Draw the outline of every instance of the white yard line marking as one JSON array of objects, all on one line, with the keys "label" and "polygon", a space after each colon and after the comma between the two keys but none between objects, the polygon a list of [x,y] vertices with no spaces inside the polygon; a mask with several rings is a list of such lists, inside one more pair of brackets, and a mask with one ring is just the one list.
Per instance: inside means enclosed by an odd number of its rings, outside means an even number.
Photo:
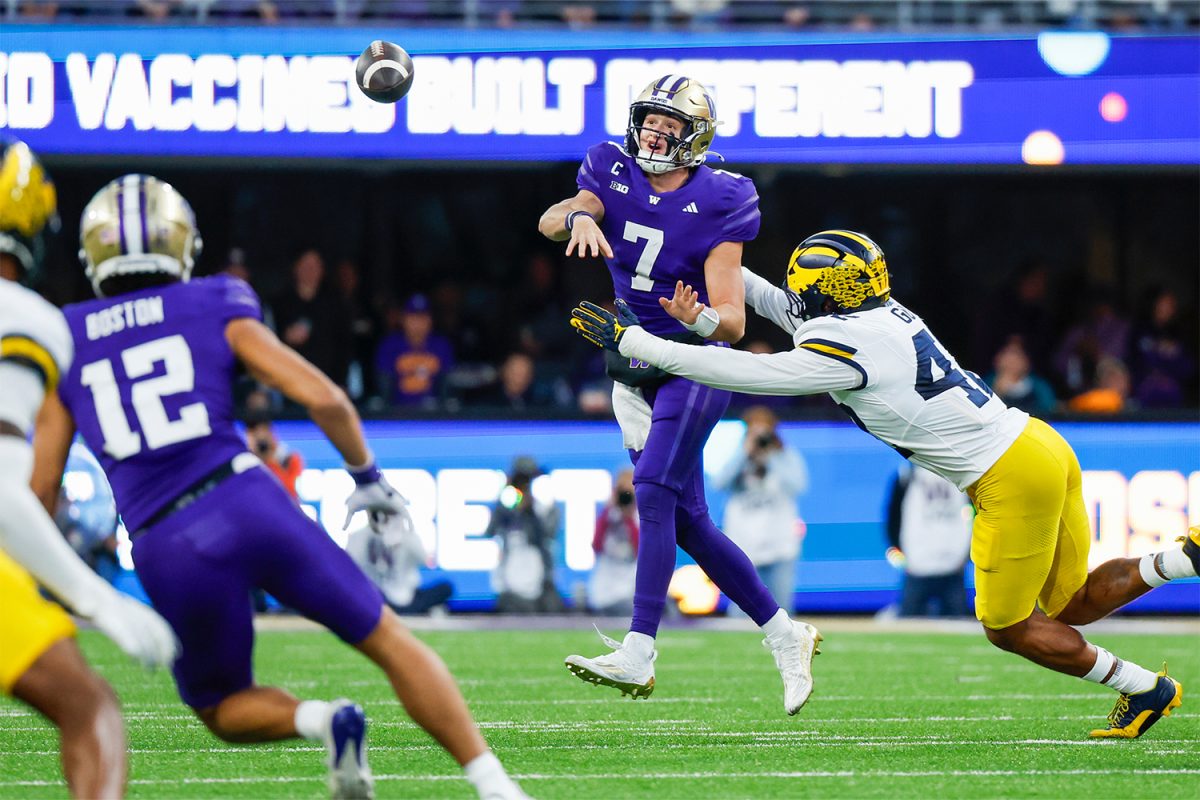
[{"label": "white yard line marking", "polygon": [[[1059,770],[1005,770],[833,771],[755,772],[721,773],[717,772],[645,773],[555,774],[515,773],[511,776],[518,780],[586,781],[643,780],[745,779],[862,778],[997,777],[1111,775],[1200,775],[1200,769],[1179,768],[1175,769],[1081,769]],[[159,786],[208,784],[319,783],[320,777],[278,776],[216,778],[132,779],[129,784]],[[406,775],[376,774],[375,781],[437,782],[437,781],[465,781],[461,774],[440,774]],[[61,781],[26,780],[22,781],[0,781],[0,787],[19,787],[61,786]]]}]

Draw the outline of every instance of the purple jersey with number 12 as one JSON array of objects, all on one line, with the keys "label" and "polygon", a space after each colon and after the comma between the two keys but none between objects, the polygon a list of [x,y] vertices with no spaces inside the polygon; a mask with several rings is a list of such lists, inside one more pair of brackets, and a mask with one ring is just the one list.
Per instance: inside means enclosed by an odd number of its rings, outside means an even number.
[{"label": "purple jersey with number 12", "polygon": [[159,510],[212,471],[247,449],[233,422],[233,384],[236,362],[225,336],[226,323],[238,317],[262,318],[258,298],[246,282],[223,275],[176,283],[67,306],[64,310],[76,347],[76,357],[58,390],[88,448],[98,457],[111,484],[127,529],[137,531]]},{"label": "purple jersey with number 12", "polygon": [[709,304],[703,266],[711,250],[724,241],[746,242],[756,238],[761,220],[756,189],[750,178],[700,165],[681,188],[661,195],[653,191],[645,174],[630,155],[613,142],[603,142],[589,149],[577,175],[577,186],[598,195],[606,210],[600,226],[615,255],[606,261],[611,273],[616,297],[625,300],[649,332],[672,337],[686,330],[659,305],[658,297],[672,298],[677,279],[695,288],[702,303]]}]

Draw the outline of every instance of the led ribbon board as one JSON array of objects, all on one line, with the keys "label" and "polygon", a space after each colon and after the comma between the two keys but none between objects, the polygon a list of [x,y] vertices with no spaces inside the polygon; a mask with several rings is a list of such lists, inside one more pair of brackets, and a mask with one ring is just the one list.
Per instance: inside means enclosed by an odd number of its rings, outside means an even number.
[{"label": "led ribbon board", "polygon": [[374,104],[353,87],[353,58],[375,34],[368,29],[176,28],[7,25],[0,48],[0,133],[20,137],[41,153],[60,154],[484,161],[575,161],[597,140],[623,140],[629,102],[651,79],[671,72],[693,76],[711,88],[721,122],[713,148],[733,163],[991,164],[1200,164],[1200,39],[1194,36],[1130,37],[1087,32],[1001,38],[904,38],[729,32],[718,35],[633,32],[571,33],[408,30],[403,44],[413,56],[417,78],[411,93],[397,106]]}]

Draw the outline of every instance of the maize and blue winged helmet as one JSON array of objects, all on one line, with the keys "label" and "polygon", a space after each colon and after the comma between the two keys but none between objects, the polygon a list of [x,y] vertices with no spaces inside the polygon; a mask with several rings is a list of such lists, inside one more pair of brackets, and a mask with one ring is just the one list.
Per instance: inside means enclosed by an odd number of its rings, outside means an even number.
[{"label": "maize and blue winged helmet", "polygon": [[12,256],[21,267],[21,280],[26,283],[32,283],[45,255],[47,234],[56,230],[58,225],[56,189],[35,154],[25,143],[15,140],[0,142],[0,244],[0,253]]},{"label": "maize and blue winged helmet", "polygon": [[783,287],[789,301],[789,314],[803,321],[827,314],[856,312],[878,307],[890,299],[889,273],[882,249],[864,234],[846,230],[826,230],[808,237],[796,247],[790,259]]},{"label": "maize and blue winged helmet", "polygon": [[[651,83],[639,93],[631,105],[626,136],[626,150],[646,173],[659,174],[686,167],[694,167],[703,163],[714,137],[717,124],[714,101],[706,88],[696,80],[680,75],[666,75]],[[667,140],[667,149],[665,154],[653,153],[640,147],[640,135],[646,117],[652,113],[674,117],[684,123],[679,137],[662,134]]]}]

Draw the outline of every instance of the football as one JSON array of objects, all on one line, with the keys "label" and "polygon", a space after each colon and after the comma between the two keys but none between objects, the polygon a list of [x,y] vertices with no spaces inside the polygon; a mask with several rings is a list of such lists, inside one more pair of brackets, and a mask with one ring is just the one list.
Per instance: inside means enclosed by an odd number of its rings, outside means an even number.
[{"label": "football", "polygon": [[414,65],[408,53],[396,44],[379,40],[370,43],[356,61],[356,81],[359,88],[366,96],[377,102],[384,103],[395,103],[406,95],[412,85],[414,74]]}]

